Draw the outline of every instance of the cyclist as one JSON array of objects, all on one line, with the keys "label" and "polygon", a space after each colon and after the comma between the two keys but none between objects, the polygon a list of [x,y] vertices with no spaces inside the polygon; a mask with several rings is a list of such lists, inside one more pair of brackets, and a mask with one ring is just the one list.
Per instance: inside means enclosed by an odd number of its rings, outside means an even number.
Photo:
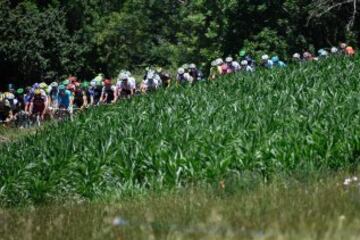
[{"label": "cyclist", "polygon": [[334,55],[339,53],[339,49],[336,47],[332,47],[330,52],[332,53],[330,54],[334,54]]},{"label": "cyclist", "polygon": [[1,123],[5,123],[9,121],[12,116],[12,114],[10,104],[8,100],[6,99],[5,94],[0,94],[0,121]]},{"label": "cyclist", "polygon": [[140,87],[141,91],[141,92],[145,93],[148,91],[155,90],[159,88],[161,83],[161,80],[159,76],[152,70],[148,72],[146,78],[142,83]]},{"label": "cyclist", "polygon": [[186,83],[191,83],[193,82],[193,78],[191,77],[189,73],[186,72],[184,68],[179,68],[177,71],[177,75],[176,77],[178,84],[183,85],[188,84]]},{"label": "cyclist", "polygon": [[301,55],[298,53],[294,53],[292,58],[294,62],[301,62]]},{"label": "cyclist", "polygon": [[354,47],[348,46],[345,48],[345,54],[348,56],[354,56],[355,54],[355,50],[352,48]]},{"label": "cyclist", "polygon": [[50,84],[49,93],[49,107],[52,109],[57,109],[59,107],[58,104],[58,93],[59,95],[58,83],[56,82],[54,82]]},{"label": "cyclist", "polygon": [[85,85],[81,85],[81,87],[77,87],[74,92],[73,97],[73,109],[77,109],[81,110],[88,106],[88,100],[86,92],[86,87],[83,86]]},{"label": "cyclist", "polygon": [[30,112],[32,117],[40,116],[41,120],[45,120],[44,119],[47,109],[47,97],[44,93],[40,88],[36,88],[34,91],[34,94],[31,100],[30,105]]},{"label": "cyclist", "polygon": [[311,61],[315,60],[313,56],[310,52],[306,51],[303,53],[303,60],[306,61]]},{"label": "cyclist", "polygon": [[65,85],[60,85],[59,88],[58,101],[59,109],[61,109],[68,110],[70,113],[73,102],[73,98],[72,95],[70,91],[66,89]]},{"label": "cyclist", "polygon": [[116,87],[112,85],[112,83],[110,79],[105,79],[104,81],[104,85],[102,89],[101,98],[101,102],[106,104],[115,103],[117,100]]},{"label": "cyclist", "polygon": [[273,61],[270,58],[267,54],[266,54],[262,56],[261,59],[261,66],[265,67],[266,68],[271,69],[274,65]]},{"label": "cyclist", "polygon": [[103,88],[102,81],[96,80],[95,78],[95,86],[93,90],[93,105],[99,105],[99,104],[101,101],[101,97]]},{"label": "cyclist", "polygon": [[202,75],[194,63],[193,63],[189,65],[189,74],[192,78],[193,79],[193,83],[197,83],[196,82],[201,80],[201,75]]},{"label": "cyclist", "polygon": [[319,49],[318,52],[318,57],[324,59],[322,58],[327,58],[328,56],[328,52],[324,49]]},{"label": "cyclist", "polygon": [[117,86],[117,96],[122,97],[132,96],[135,94],[136,86],[136,82],[134,78],[130,76],[132,75],[125,72],[121,72],[118,77],[117,83],[116,88]]},{"label": "cyclist", "polygon": [[167,73],[163,71],[164,70],[160,67],[158,68],[157,68],[156,72],[159,76],[161,80],[162,84],[162,86],[164,86],[166,88],[170,86],[171,80],[170,74]]}]

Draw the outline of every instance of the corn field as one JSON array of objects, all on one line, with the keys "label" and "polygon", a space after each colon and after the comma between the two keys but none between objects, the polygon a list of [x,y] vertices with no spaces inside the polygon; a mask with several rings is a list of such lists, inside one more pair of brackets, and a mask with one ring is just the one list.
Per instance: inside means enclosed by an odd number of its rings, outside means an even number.
[{"label": "corn field", "polygon": [[241,175],[246,172],[256,173],[267,179],[276,174],[291,174],[295,172],[310,172],[328,169],[335,170],[356,167],[360,159],[360,80],[359,58],[354,59],[332,58],[322,62],[291,66],[287,69],[261,70],[252,74],[237,74],[194,86],[178,87],[174,86],[170,89],[120,102],[116,105],[98,107],[81,114],[72,122],[50,124],[33,135],[22,138],[16,142],[3,144],[0,148],[0,206],[15,206],[73,199],[95,200],[134,192],[179,187],[194,183],[215,183],[223,179]]}]

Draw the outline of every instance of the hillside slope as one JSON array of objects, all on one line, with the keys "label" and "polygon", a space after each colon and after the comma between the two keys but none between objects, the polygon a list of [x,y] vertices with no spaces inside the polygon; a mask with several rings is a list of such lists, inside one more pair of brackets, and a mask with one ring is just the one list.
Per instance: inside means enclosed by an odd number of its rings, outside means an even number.
[{"label": "hillside slope", "polygon": [[330,59],[323,62],[294,66],[284,70],[260,71],[253,74],[239,74],[219,79],[215,82],[184,88],[174,88],[122,102],[116,105],[96,108],[79,115],[75,121],[58,125],[54,123],[35,135],[1,147],[0,152],[0,205],[16,205],[26,203],[37,203],[49,200],[70,199],[74,198],[97,199],[107,194],[113,194],[136,189],[151,189],[184,185],[189,182],[212,182],[233,175],[239,175],[245,171],[256,172],[268,177],[275,173],[291,173],[295,171],[309,172],[321,169],[337,169],[356,165],[360,157],[360,108],[359,59]]}]

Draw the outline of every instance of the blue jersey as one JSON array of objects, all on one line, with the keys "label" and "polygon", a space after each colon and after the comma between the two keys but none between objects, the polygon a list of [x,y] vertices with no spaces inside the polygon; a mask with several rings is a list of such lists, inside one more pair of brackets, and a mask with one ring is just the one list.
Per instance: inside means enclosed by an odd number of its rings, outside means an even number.
[{"label": "blue jersey", "polygon": [[70,107],[70,103],[72,95],[70,91],[66,90],[65,91],[61,91],[58,95],[58,101],[59,107],[63,107],[67,109]]}]

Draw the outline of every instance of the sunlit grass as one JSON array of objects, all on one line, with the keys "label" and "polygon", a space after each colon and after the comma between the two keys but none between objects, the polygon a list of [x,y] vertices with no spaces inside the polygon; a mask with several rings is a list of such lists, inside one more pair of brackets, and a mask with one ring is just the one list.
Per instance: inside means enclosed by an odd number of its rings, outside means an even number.
[{"label": "sunlit grass", "polygon": [[246,187],[242,186],[239,181],[229,184],[225,180],[224,187],[191,187],[175,192],[157,193],[105,203],[52,205],[31,209],[13,209],[0,211],[0,233],[1,239],[153,239],[330,239],[357,239],[360,233],[359,225],[360,195],[359,181],[352,182],[352,186],[344,186],[343,180],[354,175],[329,173],[305,180],[287,179],[281,178],[275,179],[269,184],[262,182]]}]

